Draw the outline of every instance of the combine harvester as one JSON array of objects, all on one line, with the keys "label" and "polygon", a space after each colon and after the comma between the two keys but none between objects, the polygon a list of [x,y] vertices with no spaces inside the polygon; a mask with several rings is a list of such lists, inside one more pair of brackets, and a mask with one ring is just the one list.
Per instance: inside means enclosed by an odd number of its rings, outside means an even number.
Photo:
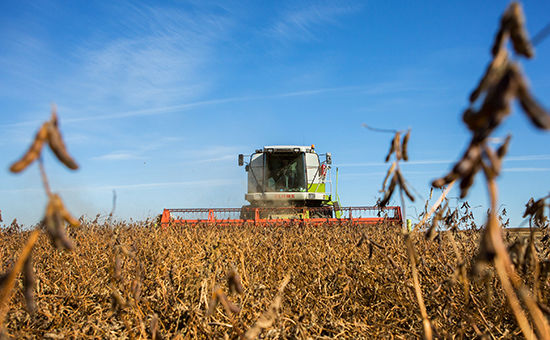
[{"label": "combine harvester", "polygon": [[[296,223],[319,224],[338,224],[342,223],[363,224],[371,224],[386,222],[402,223],[401,209],[397,206],[381,208],[374,206],[340,207],[337,191],[338,174],[336,169],[336,188],[334,198],[332,194],[331,165],[331,153],[317,154],[313,145],[309,146],[266,146],[250,155],[249,161],[245,164],[244,155],[240,154],[238,158],[239,166],[244,166],[248,176],[248,191],[244,198],[251,204],[238,208],[205,208],[183,209],[164,209],[161,220],[163,226],[173,223],[182,224],[214,223],[220,225],[230,225],[247,223],[265,225]],[[320,156],[324,156],[325,160],[321,162]]]}]

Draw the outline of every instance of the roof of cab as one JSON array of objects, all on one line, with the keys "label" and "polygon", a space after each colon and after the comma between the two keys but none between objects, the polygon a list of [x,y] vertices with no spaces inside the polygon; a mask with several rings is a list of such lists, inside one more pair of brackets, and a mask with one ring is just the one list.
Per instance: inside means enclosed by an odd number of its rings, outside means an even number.
[{"label": "roof of cab", "polygon": [[287,145],[273,145],[271,146],[264,146],[263,150],[265,153],[268,149],[272,149],[275,152],[292,152],[296,150],[294,149],[299,149],[299,152],[313,152],[314,150],[313,144],[312,146]]}]

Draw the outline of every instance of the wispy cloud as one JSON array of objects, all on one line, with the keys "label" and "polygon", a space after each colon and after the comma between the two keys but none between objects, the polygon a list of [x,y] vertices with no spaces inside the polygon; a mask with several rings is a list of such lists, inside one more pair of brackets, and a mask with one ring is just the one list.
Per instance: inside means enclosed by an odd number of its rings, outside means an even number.
[{"label": "wispy cloud", "polygon": [[[276,93],[272,94],[238,96],[206,100],[190,101],[186,103],[174,105],[158,106],[152,108],[131,110],[101,114],[92,111],[92,114],[69,118],[64,118],[61,123],[66,124],[80,123],[88,121],[94,121],[124,119],[142,116],[150,116],[168,114],[176,112],[182,112],[202,107],[222,104],[244,102],[276,99],[280,98],[313,96],[331,93],[352,93],[356,92],[371,95],[385,93],[397,93],[412,90],[407,88],[399,88],[388,86],[379,86],[380,84],[372,85],[334,87],[330,88],[318,88]],[[43,121],[35,120],[30,120],[4,124],[0,124],[0,126],[5,128],[38,125]],[[91,110],[84,110],[89,112]]]},{"label": "wispy cloud", "polygon": [[145,158],[139,155],[134,152],[124,151],[114,151],[116,152],[112,152],[102,155],[91,158],[94,160],[117,161],[126,160],[132,160],[141,159]]},{"label": "wispy cloud", "polygon": [[114,151],[101,155],[90,158],[93,160],[108,161],[138,160],[148,158],[150,152],[165,148],[165,147],[180,144],[184,138],[176,136],[165,136],[159,137],[152,135],[145,135],[141,134],[139,138],[149,141],[146,143],[136,143],[134,139],[127,140],[125,144],[129,144],[133,147]]},{"label": "wispy cloud", "polygon": [[502,144],[506,139],[506,137],[498,136],[494,136],[496,137],[488,137],[487,140],[489,143],[494,144]]},{"label": "wispy cloud", "polygon": [[[416,161],[412,161],[404,162],[403,165],[425,165],[446,164],[450,164],[454,161],[452,160],[420,160]],[[344,163],[337,166],[342,167],[359,167],[380,166],[388,166],[388,163],[382,162],[362,162],[360,163]]]},{"label": "wispy cloud", "polygon": [[[212,64],[215,60],[217,44],[228,34],[232,20],[222,14],[202,13],[200,9],[186,10],[182,8],[152,7],[144,5],[129,6],[125,4],[119,7],[121,20],[117,25],[117,35],[99,38],[82,44],[73,52],[78,68],[76,73],[68,75],[64,82],[73,88],[67,89],[68,93],[86,93],[87,101],[97,107],[147,107],[164,106],[185,100],[192,101],[208,91],[216,78]],[[98,119],[116,116],[112,114],[99,115]],[[118,117],[126,116],[123,111]],[[114,4],[115,12],[118,5]],[[138,115],[139,111],[131,114]]]},{"label": "wispy cloud", "polygon": [[[514,168],[503,168],[501,172],[529,173],[532,172],[549,172],[550,168],[526,167],[516,167]],[[346,179],[365,177],[380,177],[384,176],[387,172],[375,171],[370,171],[372,172],[347,173],[342,177]],[[406,176],[426,175],[435,176],[439,176],[443,174],[437,170],[415,171],[408,170],[405,172]]]},{"label": "wispy cloud", "polygon": [[[63,123],[79,123],[85,121],[96,121],[103,120],[122,119],[143,116],[149,116],[167,114],[177,112],[182,112],[202,107],[223,104],[273,99],[291,97],[313,96],[322,94],[343,92],[360,91],[368,91],[371,87],[347,86],[345,87],[322,88],[293,91],[261,95],[250,95],[194,101],[190,101],[186,103],[174,105],[161,106],[145,109],[131,110],[123,112],[116,112],[105,114],[95,114],[87,116],[65,119]],[[36,124],[37,120],[30,122],[21,122],[12,124],[17,126],[25,125]]]},{"label": "wispy cloud", "polygon": [[[44,120],[32,118],[43,116],[32,109],[53,98],[64,101],[60,107],[64,123],[70,123],[131,117],[184,110],[193,106],[217,81],[216,56],[219,43],[230,33],[233,20],[224,11],[210,12],[204,11],[199,4],[186,7],[134,5],[125,1],[95,7],[104,7],[108,17],[102,19],[109,27],[96,27],[76,43],[64,40],[62,51],[45,36],[15,30],[7,43],[7,52],[0,55],[1,75],[9,75],[0,87],[6,95],[17,89],[13,96],[32,93],[32,98],[25,99],[28,103],[25,114],[14,115],[12,119],[4,116],[2,128],[37,126]],[[44,14],[48,21],[52,21],[52,15]],[[192,104],[177,105],[183,102]]]},{"label": "wispy cloud", "polygon": [[[164,137],[156,139],[151,137],[151,142],[145,145],[139,144],[133,149],[126,149],[114,151],[90,158],[96,161],[114,161],[143,160],[155,156],[150,152],[155,151],[176,145],[180,145],[183,138],[179,137]],[[220,162],[231,160],[236,160],[236,156],[241,147],[237,146],[211,145],[198,148],[188,149],[178,149],[178,152],[183,152],[185,161],[184,164],[198,164]]]},{"label": "wispy cloud", "polygon": [[235,182],[228,179],[210,179],[208,180],[180,181],[168,182],[140,183],[121,185],[108,185],[85,187],[75,188],[71,188],[65,189],[66,191],[81,190],[109,190],[116,189],[114,190],[147,189],[162,188],[166,187],[183,186],[190,186],[213,187],[227,185]]},{"label": "wispy cloud", "polygon": [[284,40],[315,40],[315,30],[323,25],[330,24],[337,24],[339,17],[356,11],[360,7],[356,5],[344,4],[336,5],[330,2],[318,4],[311,4],[305,7],[288,9],[277,19],[267,31],[268,35]]},{"label": "wispy cloud", "polygon": [[[123,190],[131,190],[150,189],[172,187],[186,187],[199,186],[202,188],[215,187],[233,184],[235,180],[225,179],[209,179],[207,180],[181,181],[163,182],[141,183],[126,184],[100,185],[80,186],[60,188],[57,191],[64,192],[100,191]],[[0,193],[11,193],[34,192],[41,192],[44,190],[41,186],[34,188],[6,189],[0,191]]]},{"label": "wispy cloud", "polygon": [[218,157],[202,159],[196,161],[193,163],[210,163],[224,161],[236,159],[235,155],[233,154],[229,155],[226,155]]},{"label": "wispy cloud", "polygon": [[543,172],[550,171],[550,168],[546,168],[526,167],[516,167],[514,168],[503,168],[502,171],[505,172]]},{"label": "wispy cloud", "polygon": [[540,154],[538,155],[531,155],[515,156],[505,157],[504,161],[527,161],[546,160],[550,160],[550,154]]},{"label": "wispy cloud", "polygon": [[219,162],[234,160],[236,161],[237,154],[241,148],[240,146],[214,145],[211,145],[196,149],[184,150],[185,154],[187,155],[185,164],[199,164]]},{"label": "wispy cloud", "polygon": [[[538,155],[524,155],[505,157],[504,162],[520,162],[550,160],[550,154],[540,154]],[[404,166],[413,165],[432,165],[445,164],[450,165],[454,164],[458,160],[452,160],[422,160],[410,161],[402,163]],[[342,167],[360,167],[383,166],[388,166],[388,163],[382,162],[359,162],[357,163],[344,163],[337,166]]]}]

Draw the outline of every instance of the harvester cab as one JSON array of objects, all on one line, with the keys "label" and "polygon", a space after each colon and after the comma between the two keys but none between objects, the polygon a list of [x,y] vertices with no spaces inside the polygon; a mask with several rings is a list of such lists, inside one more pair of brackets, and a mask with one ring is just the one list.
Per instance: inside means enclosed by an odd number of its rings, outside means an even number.
[{"label": "harvester cab", "polygon": [[[164,209],[161,220],[163,226],[173,223],[185,224],[210,223],[225,225],[248,223],[259,224],[314,223],[340,223],[367,224],[389,222],[402,223],[400,207],[385,207],[371,206],[343,207],[339,204],[337,190],[332,195],[332,158],[330,153],[318,154],[313,146],[277,145],[279,146],[266,146],[245,157],[243,154],[238,155],[238,165],[244,167],[247,174],[247,191],[244,197],[249,204],[239,208],[206,208]],[[336,173],[335,189],[337,186],[337,171]]]},{"label": "harvester cab", "polygon": [[[316,153],[314,145],[308,146],[299,146],[286,145],[282,146],[266,146],[262,149],[257,150],[249,156],[249,163],[244,164],[244,156],[239,154],[239,165],[244,165],[248,175],[248,188],[245,198],[251,205],[243,207],[243,218],[248,218],[254,208],[274,208],[268,213],[271,217],[278,216],[289,218],[294,214],[296,218],[303,216],[303,209],[275,209],[279,208],[312,208],[331,207],[338,203],[332,201],[331,165],[332,161],[330,153],[320,155]],[[316,209],[311,217],[333,217],[333,208],[328,209]],[[321,162],[320,156],[325,156]]]}]

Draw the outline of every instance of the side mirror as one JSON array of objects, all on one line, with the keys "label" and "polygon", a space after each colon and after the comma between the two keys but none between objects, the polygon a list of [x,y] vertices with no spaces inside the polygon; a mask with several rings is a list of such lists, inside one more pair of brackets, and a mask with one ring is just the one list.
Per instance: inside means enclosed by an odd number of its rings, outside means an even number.
[{"label": "side mirror", "polygon": [[331,153],[326,153],[326,163],[330,165],[331,163],[332,165],[332,162]]},{"label": "side mirror", "polygon": [[239,166],[243,166],[244,164],[244,156],[243,154],[239,154],[238,157],[238,164]]}]

